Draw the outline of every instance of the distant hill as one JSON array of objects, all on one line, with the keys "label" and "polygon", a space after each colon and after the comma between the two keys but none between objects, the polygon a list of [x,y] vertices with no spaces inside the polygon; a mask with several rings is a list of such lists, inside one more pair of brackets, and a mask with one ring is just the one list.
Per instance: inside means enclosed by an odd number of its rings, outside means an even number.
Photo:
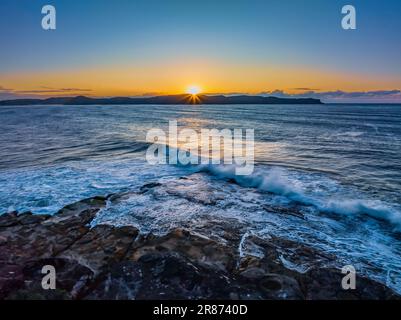
[{"label": "distant hill", "polygon": [[110,105],[121,104],[125,105],[146,104],[164,104],[168,105],[179,104],[323,104],[319,99],[309,98],[281,98],[269,96],[270,97],[247,95],[240,95],[232,96],[216,95],[212,96],[208,95],[198,95],[195,97],[189,94],[181,94],[179,95],[168,95],[149,97],[137,97],[133,98],[125,97],[99,98],[92,98],[83,96],[69,97],[56,97],[44,99],[22,99],[6,100],[0,101],[0,105],[57,105],[95,105],[99,104],[104,105]]}]

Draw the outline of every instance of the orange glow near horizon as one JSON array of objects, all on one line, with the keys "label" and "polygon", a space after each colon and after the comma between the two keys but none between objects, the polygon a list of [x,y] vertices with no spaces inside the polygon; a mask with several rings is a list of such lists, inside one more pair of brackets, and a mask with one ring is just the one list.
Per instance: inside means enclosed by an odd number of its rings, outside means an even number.
[{"label": "orange glow near horizon", "polygon": [[[222,61],[166,61],[152,64],[95,66],[75,69],[64,69],[44,71],[14,72],[0,74],[0,84],[2,88],[9,88],[10,92],[18,95],[49,96],[83,95],[96,97],[107,96],[125,96],[148,95],[181,94],[185,92],[191,94],[225,94],[235,93],[256,94],[277,89],[290,93],[298,93],[309,90],[320,91],[363,91],[396,89],[401,87],[401,77],[383,77],[379,75],[343,73],[335,70],[324,70],[302,66],[277,66],[266,64],[234,64]],[[196,79],[196,84],[202,84],[202,87],[194,84],[188,88],[188,79]]]}]

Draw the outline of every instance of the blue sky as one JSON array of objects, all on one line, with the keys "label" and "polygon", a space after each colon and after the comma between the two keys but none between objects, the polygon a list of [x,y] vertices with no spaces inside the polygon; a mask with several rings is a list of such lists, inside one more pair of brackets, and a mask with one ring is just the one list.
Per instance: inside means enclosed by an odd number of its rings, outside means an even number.
[{"label": "blue sky", "polygon": [[[121,93],[106,82],[92,85],[90,75],[81,70],[101,70],[105,73],[121,73],[121,78],[131,79],[123,71],[135,72],[140,77],[148,79],[147,86],[136,91],[138,85],[134,80],[123,92],[161,92],[157,71],[152,66],[159,65],[160,75],[173,64],[188,69],[192,62],[194,72],[188,72],[188,84],[200,82],[211,92],[224,91],[252,92],[281,90],[290,92],[293,86],[325,92],[338,90],[349,91],[384,91],[401,89],[401,1],[395,0],[380,1],[374,0],[352,1],[318,0],[293,1],[273,0],[194,1],[162,0],[130,1],[119,0],[115,1],[96,0],[74,1],[1,0],[0,5],[0,90],[14,95],[21,91],[35,90],[35,80],[38,91],[41,87],[89,87],[94,94]],[[41,27],[41,7],[46,4],[55,5],[57,12],[57,30],[45,32]],[[357,12],[357,30],[344,31],[341,27],[341,7],[346,4],[355,5]],[[241,78],[241,70],[270,70],[266,74],[270,81],[262,81],[263,75],[259,74],[261,86],[251,81],[252,73],[246,75],[250,80],[248,85],[243,79],[231,80],[236,77]],[[218,68],[232,78],[226,79],[221,76],[221,91],[217,80],[212,84],[207,83]],[[290,81],[292,69],[295,77],[302,73],[307,80],[304,85],[298,80]],[[208,75],[198,71],[200,65],[215,69]],[[75,72],[77,78],[88,79],[74,85],[70,72]],[[184,76],[180,72],[176,86],[178,90]],[[66,72],[65,81],[59,76]],[[176,90],[172,87],[165,90],[171,92]],[[169,71],[174,79],[174,71]],[[284,79],[275,81],[279,76]]]}]

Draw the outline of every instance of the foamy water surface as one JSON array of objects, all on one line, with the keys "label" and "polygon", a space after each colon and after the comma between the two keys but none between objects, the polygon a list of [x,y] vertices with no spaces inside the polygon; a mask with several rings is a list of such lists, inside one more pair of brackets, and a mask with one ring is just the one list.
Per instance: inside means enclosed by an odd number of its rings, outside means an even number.
[{"label": "foamy water surface", "polygon": [[[123,201],[108,204],[99,214],[94,223],[128,224],[137,226],[143,232],[164,233],[177,226],[195,228],[208,220],[234,218],[245,225],[244,237],[252,233],[265,238],[273,234],[307,244],[338,257],[338,264],[354,264],[359,271],[387,284],[401,292],[401,162],[401,106],[330,105],[306,106],[147,106],[58,106],[4,107],[0,109],[0,213],[16,210],[38,213],[53,213],[65,205],[91,196],[115,193],[127,193]],[[198,130],[202,128],[255,129],[256,166],[253,175],[244,177],[236,176],[232,166],[198,166],[184,167],[168,165],[151,166],[143,159],[146,148],[145,136],[148,129],[157,127],[167,130],[168,120],[177,120],[179,126]],[[151,193],[139,194],[140,187],[149,182],[158,182],[162,184]],[[282,207],[298,214],[283,214]],[[306,270],[309,266],[294,266]]]}]

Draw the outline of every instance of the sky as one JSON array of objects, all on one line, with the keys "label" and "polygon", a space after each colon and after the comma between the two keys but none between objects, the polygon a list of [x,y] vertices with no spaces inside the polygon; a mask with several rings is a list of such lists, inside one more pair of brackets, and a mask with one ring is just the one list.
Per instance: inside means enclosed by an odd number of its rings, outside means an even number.
[{"label": "sky", "polygon": [[[346,1],[328,0],[212,0],[118,0],[114,1],[98,0],[73,1],[65,0],[0,0],[0,100],[22,97],[39,97],[76,95],[97,96],[131,96],[184,93],[189,86],[198,86],[204,94],[260,94],[287,97],[308,96],[317,97],[327,102],[401,102],[401,0],[350,0]],[[344,30],[341,26],[342,15],[341,8],[347,4],[351,4],[356,8],[357,30]],[[49,4],[56,8],[56,30],[42,30],[42,7]]]}]

